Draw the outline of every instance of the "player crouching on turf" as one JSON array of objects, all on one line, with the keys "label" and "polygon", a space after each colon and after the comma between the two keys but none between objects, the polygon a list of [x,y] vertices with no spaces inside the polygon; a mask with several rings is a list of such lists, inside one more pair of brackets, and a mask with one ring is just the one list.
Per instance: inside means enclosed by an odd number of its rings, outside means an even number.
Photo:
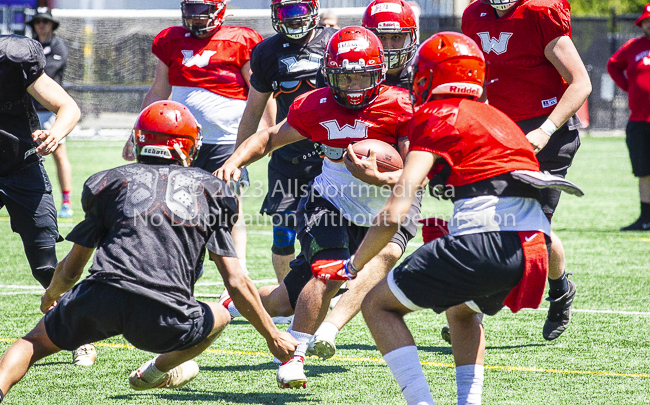
[{"label": "player crouching on turf", "polygon": [[[237,179],[242,167],[262,158],[271,151],[284,145],[306,139],[321,143],[326,155],[321,172],[298,204],[297,227],[302,253],[291,264],[291,270],[280,285],[261,289],[260,294],[266,309],[273,315],[289,315],[296,310],[291,333],[300,342],[293,358],[278,369],[277,380],[281,388],[297,388],[307,385],[303,369],[306,350],[313,335],[325,316],[331,299],[343,282],[324,283],[312,277],[312,271],[322,266],[327,267],[349,258],[388,197],[380,187],[393,185],[399,176],[400,171],[379,173],[374,154],[362,161],[351,152],[351,143],[365,139],[376,139],[398,147],[401,152],[406,152],[406,138],[403,131],[412,114],[406,90],[382,85],[386,70],[382,46],[376,35],[362,27],[348,27],[335,34],[328,43],[323,68],[329,87],[314,90],[299,97],[293,102],[286,120],[273,127],[255,134],[245,141],[215,174],[223,180]],[[403,252],[409,237],[399,230],[393,239],[398,258]],[[387,266],[383,263],[375,263],[377,267]]]},{"label": "player crouching on turf", "polygon": [[[159,101],[150,105],[140,114],[134,129],[135,154],[139,163],[124,166],[95,174],[88,179],[83,189],[82,204],[87,216],[66,238],[75,243],[66,258],[59,263],[51,283],[42,298],[41,309],[45,315],[31,332],[11,345],[0,361],[0,400],[36,361],[62,350],[70,350],[83,344],[121,335],[139,349],[161,354],[132,373],[128,381],[134,390],[182,387],[198,374],[198,365],[192,360],[209,346],[230,321],[230,314],[220,304],[198,302],[193,297],[193,290],[207,248],[233,298],[252,325],[264,336],[271,351],[277,357],[288,361],[297,343],[288,333],[279,332],[263,308],[253,283],[239,266],[230,232],[238,211],[238,202],[233,192],[222,182],[201,169],[188,167],[200,146],[200,126],[186,107],[174,101]],[[95,248],[97,248],[88,278],[75,286]]]},{"label": "player crouching on turf", "polygon": [[423,245],[369,292],[362,305],[362,312],[377,345],[409,404],[434,404],[419,360],[415,343],[403,319],[407,313],[428,308],[440,313],[453,306],[462,305],[455,323],[450,323],[457,378],[458,404],[480,404],[483,381],[484,332],[478,314],[495,315],[505,303],[514,313],[524,307],[536,308],[542,301],[548,267],[550,224],[541,208],[539,187],[560,186],[566,191],[580,192],[562,178],[541,174],[533,148],[517,125],[497,109],[475,100],[480,97],[485,74],[485,62],[481,51],[471,39],[459,33],[445,32],[435,35],[421,45],[413,63],[411,99],[417,109],[409,126],[410,151],[401,175],[386,205],[379,214],[354,256],[349,259],[336,277],[326,274],[316,276],[339,279],[354,276],[365,267],[373,271],[367,264],[391,239],[409,208],[419,187],[427,175],[434,176],[441,167],[440,161],[445,160],[452,168],[447,184],[455,187],[454,213],[449,224],[450,234]]}]

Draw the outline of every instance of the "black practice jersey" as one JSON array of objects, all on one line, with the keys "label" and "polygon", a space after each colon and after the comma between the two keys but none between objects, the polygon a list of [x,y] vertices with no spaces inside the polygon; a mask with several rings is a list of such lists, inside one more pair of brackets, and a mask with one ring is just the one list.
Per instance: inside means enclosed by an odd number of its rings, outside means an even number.
[{"label": "black practice jersey", "polygon": [[[317,27],[315,31],[314,38],[308,43],[303,46],[287,40],[284,36],[277,34],[263,41],[254,48],[250,59],[252,74],[250,81],[253,88],[262,93],[273,93],[277,103],[277,122],[284,120],[294,99],[303,94],[316,88],[316,75],[320,68],[326,47],[330,39],[338,30],[331,28]],[[313,143],[307,139],[283,147],[273,152],[271,165],[281,172],[288,173],[296,170],[296,165],[291,162],[295,158],[314,151]],[[317,155],[308,160],[319,168],[323,161]],[[308,163],[302,159],[300,163]]]},{"label": "black practice jersey", "polygon": [[206,249],[221,256],[237,257],[230,232],[238,214],[238,201],[229,187],[206,171],[196,168],[187,168],[175,165],[149,165],[136,163],[95,174],[86,181],[82,194],[82,205],[86,218],[72,230],[66,239],[84,247],[97,247],[88,279],[110,284],[134,293],[151,298],[193,317],[196,306],[187,306],[192,301],[194,286],[201,269]]},{"label": "black practice jersey", "polygon": [[[22,142],[34,146],[31,135],[35,130],[40,129],[38,118],[32,105],[31,98],[26,90],[44,73],[45,59],[41,45],[37,41],[17,35],[0,36],[0,129],[12,135]],[[23,156],[13,164],[18,165],[23,163]],[[31,159],[36,159],[34,154]]]}]

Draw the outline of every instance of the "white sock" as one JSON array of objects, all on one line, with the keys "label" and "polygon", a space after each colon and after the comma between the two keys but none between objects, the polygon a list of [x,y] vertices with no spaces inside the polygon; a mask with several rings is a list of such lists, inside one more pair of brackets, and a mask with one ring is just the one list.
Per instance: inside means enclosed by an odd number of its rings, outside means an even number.
[{"label": "white sock", "polygon": [[472,365],[456,366],[456,377],[457,387],[458,405],[481,405],[481,401],[484,376],[484,366],[482,365],[470,364]]},{"label": "white sock", "polygon": [[299,343],[294,353],[294,356],[301,356],[304,358],[306,355],[306,351],[309,343],[313,336],[313,335],[292,330],[290,333]]},{"label": "white sock", "polygon": [[240,265],[244,271],[245,274],[248,275],[249,275],[249,272],[247,268],[247,260],[244,258],[238,258]]},{"label": "white sock", "polygon": [[339,330],[335,325],[329,322],[323,322],[319,327],[314,336],[317,339],[326,340],[332,342],[334,342]]},{"label": "white sock", "polygon": [[404,346],[390,352],[383,356],[385,361],[397,382],[408,404],[423,405],[436,405],[431,395],[429,387],[424,375],[417,351],[416,346]]},{"label": "white sock", "polygon": [[232,317],[240,317],[242,316],[235,306],[234,302],[231,301],[228,305],[228,308],[227,308],[229,312]]},{"label": "white sock", "polygon": [[161,371],[156,368],[155,363],[155,358],[144,364],[141,368],[141,377],[145,382],[152,383],[162,379],[166,373]]}]

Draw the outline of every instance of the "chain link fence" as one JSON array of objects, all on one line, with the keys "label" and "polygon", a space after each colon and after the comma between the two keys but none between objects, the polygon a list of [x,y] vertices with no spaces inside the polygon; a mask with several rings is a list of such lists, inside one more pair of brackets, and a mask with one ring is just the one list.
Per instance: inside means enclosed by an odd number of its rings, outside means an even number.
[{"label": "chain link fence", "polygon": [[[157,60],[150,50],[152,41],[156,34],[166,27],[180,24],[180,18],[97,18],[63,17],[57,34],[65,40],[69,49],[69,60],[63,84],[80,105],[85,114],[98,114],[104,112],[122,112],[137,113],[143,97],[153,80]],[[589,72],[593,87],[589,101],[590,130],[620,130],[625,128],[629,114],[626,93],[616,87],[606,71],[608,58],[629,39],[641,35],[641,31],[633,24],[637,16],[617,15],[612,12],[611,16],[598,18],[574,17],[572,23],[573,40]],[[422,16],[420,22],[420,35],[422,41],[439,31],[460,31],[460,17]],[[247,26],[256,30],[266,37],[274,34],[268,16],[230,17],[226,23],[230,25]],[[340,17],[340,26],[356,25],[360,23],[360,16],[350,15]]]}]

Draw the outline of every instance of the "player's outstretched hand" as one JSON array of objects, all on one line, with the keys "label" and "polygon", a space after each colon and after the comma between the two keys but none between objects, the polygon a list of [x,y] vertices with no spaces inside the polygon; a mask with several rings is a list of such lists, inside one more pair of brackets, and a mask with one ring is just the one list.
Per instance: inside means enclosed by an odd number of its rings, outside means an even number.
[{"label": "player's outstretched hand", "polygon": [[129,138],[125,144],[123,148],[122,155],[123,159],[129,161],[135,161],[136,158],[134,154],[133,149],[134,146],[132,138]]},{"label": "player's outstretched hand", "polygon": [[222,166],[213,173],[214,176],[222,180],[228,184],[231,179],[235,182],[239,181],[241,173],[241,170],[237,166],[232,164],[228,159]]},{"label": "player's outstretched hand", "polygon": [[283,362],[288,361],[292,357],[295,350],[297,348],[298,342],[292,335],[286,332],[282,331],[278,331],[278,334],[273,338],[267,341],[268,346],[274,356]]},{"label": "player's outstretched hand", "polygon": [[47,289],[42,296],[40,309],[42,313],[46,313],[57,305],[57,301],[59,297],[52,298],[48,293]]},{"label": "player's outstretched hand", "polygon": [[546,145],[550,139],[550,136],[540,128],[538,128],[526,134],[526,137],[533,147],[535,154],[539,153]]},{"label": "player's outstretched hand", "polygon": [[358,158],[354,152],[351,144],[347,147],[347,152],[343,155],[343,160],[347,168],[353,176],[369,184],[379,185],[383,184],[376,160],[376,151],[371,150],[368,157],[365,159]]},{"label": "player's outstretched hand", "polygon": [[48,155],[52,153],[57,149],[59,140],[48,130],[38,130],[32,133],[32,137],[34,141],[40,143],[36,149],[36,153],[40,156],[44,156]]}]

